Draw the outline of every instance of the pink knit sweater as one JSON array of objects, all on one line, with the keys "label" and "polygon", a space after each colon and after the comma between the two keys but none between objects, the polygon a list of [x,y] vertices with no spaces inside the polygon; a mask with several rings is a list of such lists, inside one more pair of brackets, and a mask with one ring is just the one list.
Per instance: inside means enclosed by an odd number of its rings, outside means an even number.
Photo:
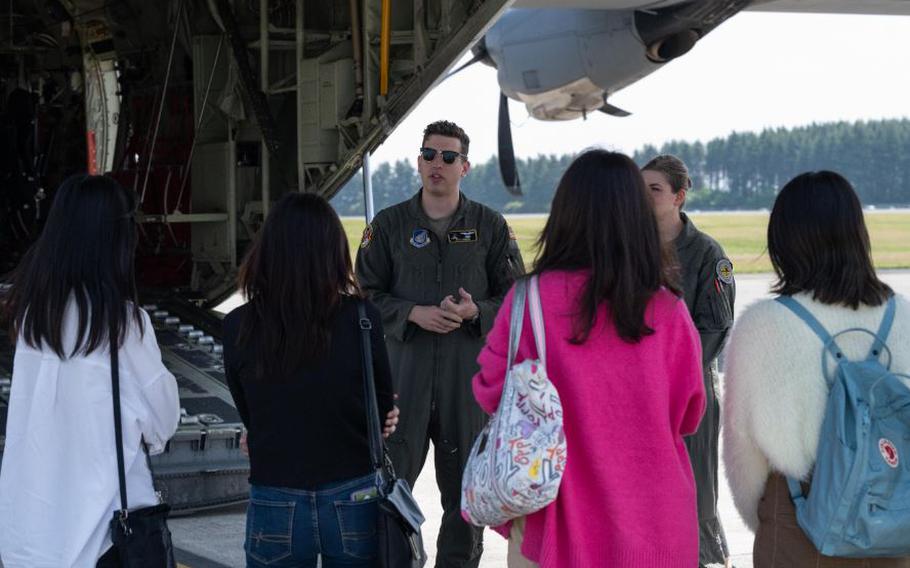
[{"label": "pink knit sweater", "polygon": [[[646,311],[646,322],[655,332],[634,345],[620,339],[611,323],[606,326],[607,306],[601,305],[589,339],[582,345],[569,344],[577,298],[581,295],[588,272],[556,272],[545,273],[540,280],[541,299],[546,329],[547,371],[562,400],[567,441],[567,464],[558,497],[553,503],[527,518],[522,554],[545,568],[556,567],[665,568],[691,568],[698,563],[697,514],[693,474],[682,436],[695,432],[705,407],[699,338],[684,303],[663,289],[653,297]],[[490,414],[498,407],[504,383],[512,292],[506,297],[478,360],[482,370],[473,378],[473,391],[481,407]],[[517,361],[536,356],[529,317],[526,311]],[[507,535],[507,526],[497,530]]]}]

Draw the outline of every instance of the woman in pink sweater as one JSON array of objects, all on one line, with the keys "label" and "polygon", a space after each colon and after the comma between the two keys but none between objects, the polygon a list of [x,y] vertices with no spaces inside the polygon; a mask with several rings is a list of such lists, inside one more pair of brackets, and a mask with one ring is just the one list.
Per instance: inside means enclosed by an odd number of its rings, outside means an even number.
[{"label": "woman in pink sweater", "polygon": [[[566,467],[557,499],[541,510],[497,530],[510,537],[509,566],[693,568],[698,562],[698,535],[694,478],[682,436],[695,432],[705,407],[699,339],[684,303],[668,278],[656,224],[642,178],[634,162],[625,155],[594,149],[579,156],[566,171],[554,196],[550,216],[539,240],[540,251],[533,273],[540,275],[540,291],[546,329],[547,373],[561,396],[568,453]],[[504,301],[478,360],[482,370],[473,378],[474,395],[489,414],[496,410],[504,386],[512,291]],[[530,321],[526,313],[516,361],[537,357]]]}]

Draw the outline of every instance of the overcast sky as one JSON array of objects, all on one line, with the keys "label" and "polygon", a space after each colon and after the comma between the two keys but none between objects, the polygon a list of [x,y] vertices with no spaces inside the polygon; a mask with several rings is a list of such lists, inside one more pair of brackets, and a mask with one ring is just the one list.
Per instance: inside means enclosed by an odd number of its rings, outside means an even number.
[{"label": "overcast sky", "polygon": [[[516,154],[520,157],[575,152],[594,145],[629,152],[647,143],[658,145],[670,139],[707,140],[737,131],[752,131],[768,127],[806,125],[814,122],[905,117],[910,116],[910,49],[906,48],[910,31],[910,17],[742,13],[722,25],[697,44],[691,52],[610,98],[612,103],[634,113],[630,118],[615,118],[596,113],[585,121],[543,122],[530,118],[523,104],[512,101],[510,108]],[[480,163],[496,153],[496,133],[499,90],[495,70],[479,63],[433,89],[373,155],[373,163],[416,157],[424,125],[438,119],[454,120],[471,136],[471,160]]]}]

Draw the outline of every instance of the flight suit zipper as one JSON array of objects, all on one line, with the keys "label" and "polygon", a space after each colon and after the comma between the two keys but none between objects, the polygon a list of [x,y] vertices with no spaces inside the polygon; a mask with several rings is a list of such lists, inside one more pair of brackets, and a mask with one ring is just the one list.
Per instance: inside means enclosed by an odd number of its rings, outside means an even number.
[{"label": "flight suit zipper", "polygon": [[[439,360],[441,348],[440,344],[441,336],[438,334],[434,334],[433,351],[433,376],[431,402],[431,415],[436,410],[439,388],[438,384],[439,380],[439,376],[440,364]],[[435,237],[437,254],[436,263],[436,270],[437,298],[441,297],[443,293],[443,244],[441,238],[432,231],[429,232]]]}]

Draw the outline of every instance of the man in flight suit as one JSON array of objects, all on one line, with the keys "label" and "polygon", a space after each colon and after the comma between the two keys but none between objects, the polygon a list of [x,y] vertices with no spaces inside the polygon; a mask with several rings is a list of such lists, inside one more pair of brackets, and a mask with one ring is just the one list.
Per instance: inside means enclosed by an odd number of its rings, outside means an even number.
[{"label": "man in flight suit", "polygon": [[426,126],[417,166],[423,185],[412,199],[379,212],[364,232],[355,268],[359,282],[381,311],[401,415],[397,431],[387,441],[397,473],[413,486],[425,462],[430,440],[434,446],[436,476],[444,512],[437,544],[437,567],[477,567],[482,553],[482,529],[469,526],[459,514],[462,471],[474,441],[488,418],[474,400],[470,380],[478,370],[476,360],[503,298],[524,266],[517,244],[502,215],[462,195],[459,184],[471,169],[467,158],[469,139],[462,129],[451,122],[439,121]]}]

